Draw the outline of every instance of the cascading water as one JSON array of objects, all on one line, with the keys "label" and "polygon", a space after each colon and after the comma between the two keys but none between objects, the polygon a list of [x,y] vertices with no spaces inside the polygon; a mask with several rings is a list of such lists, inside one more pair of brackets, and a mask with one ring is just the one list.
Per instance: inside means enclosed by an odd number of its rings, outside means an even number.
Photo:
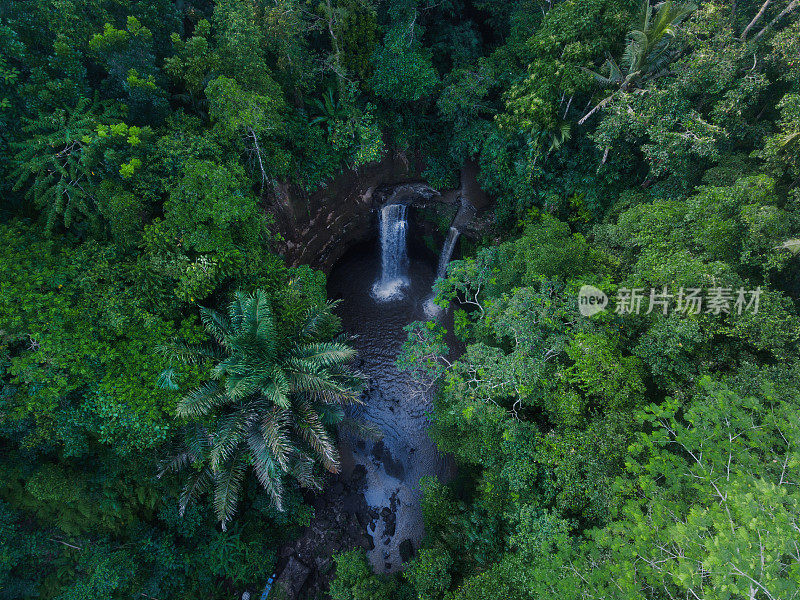
[{"label": "cascading water", "polygon": [[[448,234],[440,255],[436,276],[436,280],[446,277],[447,267],[449,263],[460,233],[458,229],[454,227],[450,227]],[[437,317],[441,312],[441,308],[435,304],[433,295],[423,302],[424,311],[430,317]]]},{"label": "cascading water", "polygon": [[443,246],[439,261],[437,270],[436,279],[445,278],[447,267],[450,261],[457,240],[460,234],[459,230],[454,227],[450,227],[444,246]]},{"label": "cascading water", "polygon": [[381,271],[380,277],[373,286],[373,295],[380,300],[388,300],[400,296],[402,288],[408,286],[408,260],[406,234],[407,226],[407,206],[400,204],[389,204],[382,208],[380,214]]}]

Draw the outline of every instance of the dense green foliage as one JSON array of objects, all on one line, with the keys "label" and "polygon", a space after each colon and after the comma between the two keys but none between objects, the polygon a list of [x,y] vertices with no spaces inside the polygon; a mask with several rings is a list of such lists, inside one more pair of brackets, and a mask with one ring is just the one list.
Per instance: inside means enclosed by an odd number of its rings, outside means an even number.
[{"label": "dense green foliage", "polygon": [[[399,363],[438,383],[431,436],[460,463],[455,482],[424,481],[426,540],[400,579],[377,577],[358,553],[340,554],[331,596],[337,599],[749,598],[753,600],[800,598],[800,439],[798,265],[800,226],[800,4],[795,0],[702,0],[693,4],[631,0],[185,0],[10,0],[0,10],[0,598],[229,598],[271,575],[278,547],[312,518],[297,482],[316,488],[325,469],[336,470],[333,428],[361,385],[326,305],[324,276],[307,268],[288,268],[276,253],[272,209],[283,184],[313,191],[339,173],[391,156],[420,159],[424,176],[434,187],[454,186],[465,160],[480,165],[479,183],[493,198],[494,229],[437,284],[438,299],[455,302],[455,332],[466,348],[461,358],[448,357],[441,325],[414,323]],[[696,287],[732,290],[730,310],[579,314],[576,298],[585,283],[614,296],[631,288],[677,291]],[[759,310],[736,310],[737,290],[759,289]]]}]

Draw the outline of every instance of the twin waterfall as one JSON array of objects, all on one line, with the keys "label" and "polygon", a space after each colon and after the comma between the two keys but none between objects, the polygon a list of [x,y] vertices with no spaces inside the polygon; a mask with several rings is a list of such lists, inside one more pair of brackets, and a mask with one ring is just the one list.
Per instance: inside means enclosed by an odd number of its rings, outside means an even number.
[{"label": "twin waterfall", "polygon": [[[380,301],[395,299],[402,296],[402,291],[409,283],[408,272],[409,262],[407,248],[407,206],[402,204],[388,204],[381,209],[380,214],[381,275],[372,287],[373,296]],[[451,227],[441,252],[436,274],[436,279],[444,278],[446,271],[460,233],[455,227]],[[433,316],[439,312],[438,308],[433,302],[433,296],[424,302],[426,313]]]},{"label": "twin waterfall", "polygon": [[408,260],[406,235],[407,227],[407,206],[400,204],[389,204],[382,208],[380,214],[380,234],[382,271],[380,278],[373,287],[373,294],[379,300],[388,300],[399,296],[403,288],[408,285]]}]

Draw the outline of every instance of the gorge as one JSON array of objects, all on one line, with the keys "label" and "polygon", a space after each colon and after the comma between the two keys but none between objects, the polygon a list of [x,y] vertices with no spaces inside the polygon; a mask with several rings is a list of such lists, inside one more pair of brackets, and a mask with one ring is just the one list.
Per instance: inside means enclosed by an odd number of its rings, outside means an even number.
[{"label": "gorge", "polygon": [[[342,458],[342,471],[315,504],[315,518],[304,537],[283,550],[284,560],[278,566],[278,584],[288,589],[324,589],[327,584],[324,571],[329,561],[316,554],[319,550],[344,549],[358,544],[365,549],[372,568],[379,573],[397,572],[413,556],[423,537],[420,478],[432,476],[447,482],[454,474],[453,460],[441,454],[426,432],[432,407],[429,389],[410,374],[399,370],[394,362],[407,335],[403,328],[412,322],[431,318],[429,306],[434,281],[443,275],[460,233],[458,228],[452,225],[443,241],[438,259],[420,239],[426,223],[419,218],[411,219],[411,206],[412,191],[424,190],[422,184],[400,185],[384,188],[381,193],[387,203],[372,210],[373,225],[369,239],[355,244],[333,265],[328,278],[328,297],[340,302],[336,310],[344,329],[358,353],[357,368],[369,378],[369,385],[361,399],[363,404],[351,408],[347,417],[356,426],[340,427],[339,445]],[[452,331],[451,313],[438,309],[435,316]],[[456,341],[449,336],[450,347],[456,347]]]}]

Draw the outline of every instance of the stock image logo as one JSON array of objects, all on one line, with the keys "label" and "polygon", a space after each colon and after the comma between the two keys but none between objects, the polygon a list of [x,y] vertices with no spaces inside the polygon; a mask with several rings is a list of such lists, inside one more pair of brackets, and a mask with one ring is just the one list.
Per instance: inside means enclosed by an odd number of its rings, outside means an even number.
[{"label": "stock image logo", "polygon": [[579,311],[582,316],[591,316],[605,310],[609,300],[607,295],[602,290],[590,285],[583,285],[579,291],[578,299]]},{"label": "stock image logo", "polygon": [[[723,287],[695,288],[680,288],[674,292],[666,286],[660,288],[618,288],[615,298],[615,306],[613,312],[619,315],[661,313],[666,316],[672,312],[690,315],[707,314],[732,314],[741,315],[746,312],[757,314],[761,295],[761,288],[751,289]],[[578,306],[580,314],[588,317],[605,310],[610,300],[604,291],[590,285],[582,285],[578,295]]]}]

